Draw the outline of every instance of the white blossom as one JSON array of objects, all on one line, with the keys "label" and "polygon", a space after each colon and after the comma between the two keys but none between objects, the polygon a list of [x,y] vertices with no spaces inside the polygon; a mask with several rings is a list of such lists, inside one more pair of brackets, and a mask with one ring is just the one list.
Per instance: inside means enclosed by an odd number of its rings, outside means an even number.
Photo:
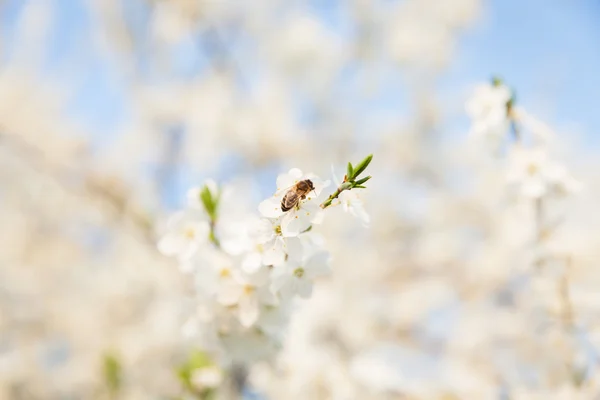
[{"label": "white blossom", "polygon": [[364,225],[368,225],[370,221],[370,217],[364,208],[363,203],[360,198],[356,190],[347,190],[349,191],[344,191],[339,195],[339,199],[341,203],[342,207],[344,211],[349,213],[360,220]]},{"label": "white blossom", "polygon": [[275,268],[273,274],[273,282],[271,286],[272,291],[281,293],[284,298],[298,295],[303,298],[308,298],[311,294],[314,280],[318,277],[328,274],[330,270],[329,265],[329,254],[324,252],[314,255],[300,263],[295,261],[287,263],[285,265]]},{"label": "white blossom", "polygon": [[302,256],[302,247],[298,238],[294,237],[284,237],[282,231],[280,219],[273,219],[262,218],[258,222],[252,232],[253,236],[257,242],[256,251],[250,254],[252,258],[252,264],[255,266],[259,256],[261,264],[268,265],[278,265],[283,263],[287,257],[296,259]]},{"label": "white blossom", "polygon": [[216,388],[222,383],[223,379],[223,375],[222,370],[215,366],[213,366],[195,369],[192,374],[191,380],[194,386],[199,389],[212,388]]},{"label": "white blossom", "polygon": [[[587,69],[575,62],[589,46],[561,48],[578,40],[554,42],[555,55],[524,69],[531,42],[502,24],[467,31],[484,0],[431,0],[320,2],[182,0],[92,1],[80,2],[4,2],[3,62],[0,68],[0,266],[0,399],[25,398],[219,399],[233,397],[280,399],[382,400],[394,398],[445,399],[596,399],[600,393],[600,309],[599,228],[596,140],[590,128],[593,57],[586,57]],[[273,171],[279,165],[294,165],[322,174],[331,161],[367,149],[378,152],[368,199],[362,190],[346,190],[323,211],[313,193],[285,214],[279,204],[286,189],[311,174],[291,173],[263,214],[256,209]],[[455,92],[457,72],[474,71],[472,61],[521,80],[525,85],[512,94],[507,85],[483,84],[468,102],[470,141],[467,146],[460,138],[462,95]],[[178,201],[182,187],[210,176],[230,180],[225,186],[209,179],[193,190],[155,243],[147,241],[166,205]],[[574,1],[560,7],[548,1],[530,21],[532,27],[557,14],[571,26],[587,20]],[[335,274],[322,278],[304,263],[326,251],[335,256]],[[481,32],[514,38],[483,52],[490,57],[482,64],[473,51],[486,42],[475,38]],[[528,112],[529,104],[569,132],[562,133]],[[207,190],[218,205],[208,216],[200,194]],[[502,15],[520,15],[518,2],[501,2]],[[247,374],[241,393],[229,395],[230,383]],[[488,6],[482,24],[500,20]],[[470,50],[453,57],[465,37]],[[572,197],[582,186],[573,176],[586,182],[586,192]],[[331,181],[347,189],[353,179]],[[357,226],[371,218],[372,230]],[[568,80],[556,78],[557,64]],[[495,146],[495,158],[481,144]]]},{"label": "white blossom", "polygon": [[247,327],[252,325],[257,321],[259,314],[261,305],[275,305],[277,301],[276,297],[268,290],[269,272],[265,270],[261,273],[257,273],[248,275],[234,271],[233,277],[222,284],[219,290],[218,297],[218,302],[225,306],[237,306],[238,310],[238,316],[242,325]]},{"label": "white blossom", "polygon": [[194,277],[194,281],[199,294],[205,296],[209,297],[219,292],[219,288],[226,282],[232,280],[234,275],[237,271],[236,260],[231,256],[211,247],[205,247],[201,253],[192,260],[193,266],[189,268],[195,272]]},{"label": "white blossom", "polygon": [[472,95],[468,100],[466,104],[466,110],[468,115],[471,119],[471,135],[489,142],[496,147],[503,141],[507,134],[509,126],[508,109],[508,104],[511,98],[512,94],[509,88],[502,84],[491,84],[481,84],[476,87]]},{"label": "white blossom", "polygon": [[[260,203],[259,210],[264,217],[271,218],[280,218],[280,224],[282,235],[285,237],[296,236],[305,231],[313,224],[321,223],[323,212],[320,208],[319,203],[320,195],[323,189],[330,185],[330,181],[323,181],[313,174],[303,174],[301,170],[295,168],[284,174],[280,174],[277,179],[277,191],[273,196]],[[304,179],[310,179],[315,189],[306,195],[306,199],[299,201],[298,206],[286,212],[281,209],[281,202],[286,193],[296,184]]]},{"label": "white blossom", "polygon": [[[264,218],[249,217],[236,202],[233,189],[227,186],[219,187],[212,181],[207,181],[204,187],[189,190],[187,208],[176,214],[169,223],[170,229],[160,242],[160,246],[166,253],[177,257],[185,270],[192,272],[197,304],[193,315],[185,324],[184,331],[187,337],[196,337],[206,350],[226,359],[241,361],[264,357],[274,351],[281,341],[291,310],[290,304],[295,296],[307,298],[312,291],[313,280],[329,271],[328,256],[322,247],[324,242],[308,231],[311,226],[321,221],[321,211],[317,198],[327,184],[313,174],[303,174],[299,169],[293,169],[277,178],[278,189],[276,195],[259,205]],[[311,179],[315,190],[301,199],[297,207],[286,213],[281,211],[281,199],[290,187],[304,179]],[[202,240],[196,240],[195,232],[202,228]],[[211,200],[201,196],[207,189]],[[258,346],[249,351],[246,346]],[[223,245],[228,241],[237,245]],[[307,217],[314,210],[314,216]]]},{"label": "white blossom", "polygon": [[167,232],[161,239],[158,244],[159,251],[165,255],[170,256],[174,256],[183,261],[187,260],[195,254],[202,244],[208,241],[209,230],[209,226],[207,221],[199,217],[197,213],[183,212],[179,212],[170,218],[167,225]]},{"label": "white blossom", "polygon": [[211,179],[207,179],[202,187],[199,186],[188,189],[186,194],[187,204],[188,207],[194,210],[203,210],[204,208],[201,199],[201,193],[203,188],[207,188],[210,192],[212,196],[216,198],[220,196],[220,191],[216,182]]},{"label": "white blossom", "polygon": [[541,148],[528,149],[520,147],[515,147],[510,155],[509,164],[507,175],[507,181],[511,188],[513,188],[517,194],[526,198],[538,199],[549,195],[564,196],[577,192],[580,188],[580,184],[569,174],[564,166],[553,161],[549,157],[547,151]]}]

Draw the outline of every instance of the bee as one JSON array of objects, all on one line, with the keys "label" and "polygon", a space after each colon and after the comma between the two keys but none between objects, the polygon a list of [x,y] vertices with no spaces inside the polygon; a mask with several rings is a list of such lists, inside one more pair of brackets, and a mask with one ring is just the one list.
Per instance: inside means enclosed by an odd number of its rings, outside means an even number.
[{"label": "bee", "polygon": [[300,201],[305,199],[307,194],[311,191],[315,189],[312,181],[308,179],[304,179],[306,180],[299,181],[288,190],[283,197],[281,203],[281,208],[283,212],[286,212],[293,208],[297,206]]}]

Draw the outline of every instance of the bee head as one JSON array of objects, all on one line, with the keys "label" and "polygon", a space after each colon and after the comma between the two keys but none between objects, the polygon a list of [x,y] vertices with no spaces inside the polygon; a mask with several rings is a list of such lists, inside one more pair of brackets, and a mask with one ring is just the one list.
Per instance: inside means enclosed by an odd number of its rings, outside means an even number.
[{"label": "bee head", "polygon": [[314,190],[315,189],[314,185],[312,181],[308,179],[305,180],[305,181],[308,185],[310,190]]}]

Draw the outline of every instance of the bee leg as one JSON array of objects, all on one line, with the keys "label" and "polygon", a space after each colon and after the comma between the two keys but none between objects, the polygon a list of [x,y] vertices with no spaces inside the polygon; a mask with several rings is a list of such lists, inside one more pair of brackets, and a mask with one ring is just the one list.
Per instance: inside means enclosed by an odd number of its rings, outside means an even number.
[{"label": "bee leg", "polygon": [[301,198],[301,200],[305,200],[306,199],[306,195],[302,195]]}]

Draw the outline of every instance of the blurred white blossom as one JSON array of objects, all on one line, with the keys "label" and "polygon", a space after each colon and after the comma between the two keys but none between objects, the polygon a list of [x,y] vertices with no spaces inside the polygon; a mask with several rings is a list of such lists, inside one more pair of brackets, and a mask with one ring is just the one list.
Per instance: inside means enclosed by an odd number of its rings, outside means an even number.
[{"label": "blurred white blossom", "polygon": [[[497,21],[497,7],[480,0],[431,0],[323,2],[154,0],[79,2],[4,2],[0,77],[0,399],[117,398],[225,398],[229,389],[260,398],[283,399],[387,400],[391,398],[462,399],[594,399],[600,394],[598,309],[600,218],[595,211],[600,197],[596,150],[583,121],[570,121],[572,107],[584,109],[586,98],[561,97],[555,108],[556,70],[536,71],[550,86],[526,81],[515,90],[498,80],[477,85],[465,105],[454,78],[473,57],[457,57],[464,31],[475,23]],[[318,172],[363,150],[377,152],[376,177],[363,204],[360,190],[344,190],[330,203],[338,212],[320,208],[327,183],[293,168],[279,177],[274,195],[262,202],[280,165],[304,165]],[[487,61],[495,69],[508,61],[511,71],[488,71],[513,75],[525,66],[516,41],[492,49]],[[316,188],[291,211],[281,211],[281,199],[301,179],[311,179]],[[458,135],[465,107],[470,121],[468,143]],[[559,10],[548,4],[536,17]],[[360,230],[350,214],[371,227]],[[502,5],[516,16],[523,10]],[[545,112],[545,122],[531,111]],[[209,176],[230,184],[217,185]]]},{"label": "blurred white blossom", "polygon": [[339,198],[344,211],[348,212],[361,221],[364,225],[368,225],[370,221],[370,217],[364,208],[363,203],[356,191],[350,191],[345,191],[340,194]]},{"label": "blurred white blossom", "polygon": [[281,267],[274,270],[272,283],[271,287],[274,292],[280,293],[285,297],[290,297],[297,295],[304,298],[308,298],[312,293],[312,288],[314,280],[321,276],[327,275],[330,271],[328,264],[329,255],[326,253],[319,253],[306,258],[301,262],[290,262]]},{"label": "blurred white blossom", "polygon": [[580,191],[581,184],[572,177],[567,171],[565,167],[549,159],[547,152],[541,148],[527,149],[515,147],[510,154],[509,164],[507,176],[507,182],[514,189],[517,194],[526,198],[530,198],[534,199],[546,196],[566,196]]},{"label": "blurred white blossom", "polygon": [[222,383],[223,379],[223,373],[217,366],[207,367],[198,369],[193,372],[191,379],[194,385],[199,389],[212,388],[216,388]]},{"label": "blurred white blossom", "polygon": [[481,84],[476,87],[472,95],[468,100],[466,104],[466,111],[471,120],[471,134],[474,137],[489,143],[493,148],[497,148],[507,137],[510,122],[508,112],[508,105],[512,95],[510,89],[500,82],[499,84]]},{"label": "blurred white blossom", "polygon": [[175,256],[184,261],[192,257],[208,239],[209,227],[208,222],[197,213],[189,212],[181,212],[172,216],[169,220],[167,227],[168,233],[162,237],[158,244],[159,251],[168,256]]}]

